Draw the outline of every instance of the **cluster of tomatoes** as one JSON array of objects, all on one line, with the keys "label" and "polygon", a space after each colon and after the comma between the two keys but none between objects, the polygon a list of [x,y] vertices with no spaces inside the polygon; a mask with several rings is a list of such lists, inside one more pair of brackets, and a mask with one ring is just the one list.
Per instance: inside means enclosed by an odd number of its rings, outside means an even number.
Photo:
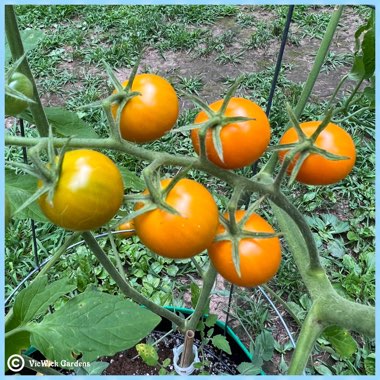
[{"label": "cluster of tomatoes", "polygon": [[[217,271],[228,280],[237,285],[251,287],[266,282],[276,274],[281,261],[281,249],[278,237],[274,236],[263,238],[244,237],[237,243],[240,260],[240,276],[234,266],[232,243],[230,239],[216,241],[215,237],[226,233],[226,226],[219,223],[218,208],[210,192],[202,185],[193,180],[183,178],[175,182],[167,195],[164,191],[173,179],[161,180],[159,192],[166,195],[164,201],[176,213],[157,207],[134,218],[133,224],[123,224],[120,228],[133,228],[143,244],[156,254],[175,259],[191,258],[207,249],[210,258]],[[104,154],[91,150],[81,149],[67,152],[64,157],[60,177],[51,200],[46,194],[38,199],[42,211],[53,223],[70,230],[82,231],[96,229],[106,223],[116,214],[123,202],[124,188],[121,175],[116,165]],[[214,145],[212,127],[207,130],[205,139],[206,155],[209,161],[224,169],[236,169],[252,164],[262,155],[269,145],[271,133],[269,122],[264,111],[256,104],[244,98],[232,97],[223,111],[227,117],[247,117],[245,121],[237,121],[223,126],[219,132],[223,155],[222,159]],[[125,140],[142,143],[158,139],[173,127],[178,117],[179,107],[175,90],[164,78],[151,74],[142,74],[135,77],[130,90],[140,93],[127,102],[120,114],[120,133]],[[336,182],[348,175],[355,161],[355,149],[351,137],[337,125],[330,123],[316,139],[315,145],[347,159],[335,161],[312,154],[304,161],[297,176],[298,181],[308,184],[324,184]],[[263,218],[254,213],[248,216],[241,210],[237,210],[235,217],[237,223],[244,218],[243,231],[274,234],[274,230]],[[298,136],[294,128],[289,128],[280,141],[280,145],[298,142]],[[308,122],[300,125],[306,136],[310,136],[321,122]],[[191,137],[195,151],[200,152],[199,128],[191,130]],[[196,117],[194,123],[202,125],[211,115],[203,110]],[[209,106],[212,111],[219,111],[223,104],[223,100],[219,100]],[[112,111],[115,119],[119,104],[113,104]],[[135,211],[141,209],[144,205],[139,201],[135,206]],[[284,158],[286,152],[282,151],[280,159]],[[143,194],[150,195],[148,189]]]}]

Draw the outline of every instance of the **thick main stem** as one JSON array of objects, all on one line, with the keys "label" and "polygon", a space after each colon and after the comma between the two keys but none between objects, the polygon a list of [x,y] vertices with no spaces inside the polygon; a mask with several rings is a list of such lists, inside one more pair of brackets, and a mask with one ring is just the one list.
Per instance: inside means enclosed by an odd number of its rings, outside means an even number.
[{"label": "thick main stem", "polygon": [[210,294],[215,282],[216,277],[217,273],[211,262],[210,261],[209,267],[203,278],[203,286],[196,306],[194,312],[189,320],[186,324],[186,330],[195,330],[200,320],[204,314],[206,306],[209,301]]},{"label": "thick main stem", "polygon": [[174,323],[181,330],[183,330],[185,325],[185,321],[174,313],[158,305],[145,297],[129,285],[124,279],[99,245],[96,240],[90,232],[82,233],[83,238],[89,247],[101,264],[109,274],[125,295],[133,300],[137,303],[146,306],[150,310]]},{"label": "thick main stem", "polygon": [[[19,67],[20,71],[29,78],[32,83],[35,103],[30,103],[29,105],[33,118],[35,124],[41,136],[48,136],[49,126],[38,92],[35,81],[26,58],[21,63]],[[19,30],[18,27],[13,5],[5,5],[5,28],[7,39],[12,56],[15,61],[24,55],[24,50]]]},{"label": "thick main stem", "polygon": [[303,323],[299,337],[288,371],[287,375],[302,375],[307,363],[315,343],[318,338],[321,334],[324,328],[323,324],[319,321],[317,314],[317,307],[315,304],[309,311]]}]

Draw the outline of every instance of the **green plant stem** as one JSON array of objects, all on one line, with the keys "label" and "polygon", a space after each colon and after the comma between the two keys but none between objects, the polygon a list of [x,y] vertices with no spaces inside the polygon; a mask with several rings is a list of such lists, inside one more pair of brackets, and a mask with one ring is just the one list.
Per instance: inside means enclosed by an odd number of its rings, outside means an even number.
[{"label": "green plant stem", "polygon": [[[21,63],[19,67],[20,72],[27,76],[32,83],[35,103],[30,103],[29,105],[33,118],[35,124],[41,136],[48,136],[49,124],[44,111],[33,76],[26,58]],[[12,5],[5,5],[5,28],[7,39],[12,56],[15,61],[24,55],[24,50],[20,34],[17,23],[17,19]]]},{"label": "green plant stem", "polygon": [[179,327],[180,331],[184,329],[185,323],[183,319],[172,312],[158,305],[145,297],[129,285],[122,276],[99,245],[96,240],[90,232],[83,232],[82,234],[83,238],[91,250],[104,268],[126,296],[130,298],[139,304],[143,305],[156,314],[169,320]]},{"label": "green plant stem", "polygon": [[324,62],[333,38],[341,16],[343,11],[344,6],[339,6],[333,13],[330,20],[325,33],[318,51],[312,68],[306,81],[294,112],[298,120],[302,113],[305,106],[314,86],[321,69]]},{"label": "green plant stem", "polygon": [[296,348],[292,357],[290,365],[288,371],[287,375],[302,375],[307,363],[313,348],[316,341],[323,331],[325,327],[321,323],[317,315],[317,307],[314,305],[309,311],[303,323],[297,343]]},{"label": "green plant stem", "polygon": [[194,311],[190,319],[186,324],[186,330],[195,330],[200,320],[204,314],[207,304],[209,301],[210,294],[213,287],[216,279],[217,273],[211,262],[210,261],[209,267],[204,277],[203,286]]},{"label": "green plant stem", "polygon": [[112,249],[115,259],[117,268],[119,272],[123,277],[125,280],[126,278],[126,274],[124,269],[122,263],[118,250],[116,246],[114,237],[110,230],[108,232],[108,237],[110,241]]}]

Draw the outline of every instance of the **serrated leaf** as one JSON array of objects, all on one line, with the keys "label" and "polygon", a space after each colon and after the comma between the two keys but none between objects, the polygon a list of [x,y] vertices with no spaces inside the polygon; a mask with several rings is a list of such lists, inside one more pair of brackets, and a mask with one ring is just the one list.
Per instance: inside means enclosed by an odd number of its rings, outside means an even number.
[{"label": "serrated leaf", "polygon": [[[5,181],[6,191],[11,207],[13,211],[17,210],[27,200],[32,196],[37,189],[37,182],[36,178],[28,174],[15,173],[15,172],[9,169],[5,169]],[[35,202],[30,205],[25,209],[13,216],[16,219],[24,219],[31,218],[37,221],[48,222],[47,218],[42,213],[37,203]]]},{"label": "serrated leaf", "polygon": [[[37,46],[37,44],[41,41],[44,36],[44,34],[41,30],[27,29],[29,30],[24,30],[20,31],[21,38],[23,45],[24,51],[25,53]],[[5,43],[5,62],[8,63],[12,57],[7,40]]]},{"label": "serrated leaf", "polygon": [[237,370],[238,370],[240,374],[245,375],[252,375],[252,376],[260,374],[262,368],[254,366],[252,363],[248,362],[243,362],[238,365]]},{"label": "serrated leaf", "polygon": [[201,291],[199,286],[194,282],[192,282],[190,286],[191,294],[191,303],[193,308],[195,308],[197,304],[200,294]]},{"label": "serrated leaf", "polygon": [[306,315],[306,311],[301,307],[297,304],[291,301],[287,302],[287,304],[288,306],[294,314],[299,320],[303,320],[304,319]]},{"label": "serrated leaf", "polygon": [[218,334],[220,335],[216,335],[212,338],[212,342],[213,346],[231,355],[231,349],[229,343],[226,338],[225,336]]},{"label": "serrated leaf", "polygon": [[152,366],[156,366],[158,363],[158,358],[159,360],[158,354],[156,350],[152,345],[146,344],[141,343],[141,344],[136,345],[136,349],[141,358],[147,365]]},{"label": "serrated leaf", "polygon": [[62,296],[77,288],[75,284],[69,283],[69,278],[64,278],[48,284],[48,279],[47,275],[45,275],[37,278],[26,288],[21,291],[16,297],[13,309],[14,316],[20,325],[23,325],[30,321],[31,321],[48,310],[48,306],[51,305]]},{"label": "serrated leaf", "polygon": [[[61,107],[44,107],[45,113],[50,125],[52,126],[54,134],[66,137],[74,136],[80,138],[98,138],[98,135],[92,127],[81,119],[79,117],[76,112],[69,111]],[[34,123],[32,115],[30,111],[26,111],[22,113],[22,116],[27,122]]]},{"label": "serrated leaf", "polygon": [[[143,338],[149,334],[159,322],[161,318],[150,311],[120,296],[116,296],[90,290],[75,297],[70,300],[56,312],[45,317],[42,322],[31,326],[31,344],[39,350],[47,359],[60,361],[62,360],[75,361],[71,353],[82,354],[81,360],[90,362],[96,360],[100,356],[110,356],[119,351],[133,347]],[[59,344],[52,344],[52,342],[59,342]]]},{"label": "serrated leaf", "polygon": [[134,173],[124,167],[117,165],[123,179],[125,189],[130,189],[138,191],[142,191],[145,190],[146,186],[145,182],[139,177]]},{"label": "serrated leaf", "polygon": [[205,325],[208,327],[210,327],[214,326],[217,321],[218,317],[217,315],[213,314],[209,314],[206,319],[205,321]]},{"label": "serrated leaf", "polygon": [[357,343],[348,331],[337,326],[330,326],[324,330],[324,335],[331,343],[337,353],[343,358],[349,359],[357,350]]},{"label": "serrated leaf", "polygon": [[364,360],[364,367],[367,375],[375,375],[375,355],[374,353],[370,353]]}]

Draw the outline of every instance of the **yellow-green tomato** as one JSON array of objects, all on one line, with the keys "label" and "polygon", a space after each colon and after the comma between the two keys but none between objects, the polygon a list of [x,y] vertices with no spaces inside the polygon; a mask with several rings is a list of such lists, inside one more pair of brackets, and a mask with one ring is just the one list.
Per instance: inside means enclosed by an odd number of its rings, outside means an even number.
[{"label": "yellow-green tomato", "polygon": [[[66,152],[65,154],[60,177],[55,189],[51,204],[49,203],[47,192],[39,198],[39,204],[46,217],[55,224],[66,229],[76,231],[84,231],[97,229],[109,221],[116,213],[122,204],[124,193],[124,189],[122,177],[119,170],[112,160],[103,154],[96,151],[83,149]],[[38,186],[42,187],[42,181],[39,181]]]}]

